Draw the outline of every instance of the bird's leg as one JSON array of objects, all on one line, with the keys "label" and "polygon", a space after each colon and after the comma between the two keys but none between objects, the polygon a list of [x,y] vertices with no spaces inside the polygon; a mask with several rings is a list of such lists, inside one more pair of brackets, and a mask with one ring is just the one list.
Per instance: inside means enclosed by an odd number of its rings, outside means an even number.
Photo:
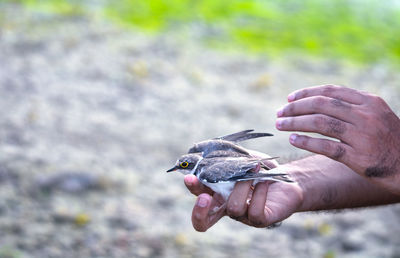
[{"label": "bird's leg", "polygon": [[227,205],[226,201],[225,203],[224,203],[220,206],[219,207],[217,206],[213,207],[213,209],[209,211],[208,215],[210,216],[214,215],[220,211],[221,209],[225,209]]},{"label": "bird's leg", "polygon": [[214,193],[213,198],[213,208],[209,211],[208,215],[210,216],[214,215],[220,211],[223,210],[225,210],[227,205],[227,201],[223,198],[223,196],[218,193]]}]

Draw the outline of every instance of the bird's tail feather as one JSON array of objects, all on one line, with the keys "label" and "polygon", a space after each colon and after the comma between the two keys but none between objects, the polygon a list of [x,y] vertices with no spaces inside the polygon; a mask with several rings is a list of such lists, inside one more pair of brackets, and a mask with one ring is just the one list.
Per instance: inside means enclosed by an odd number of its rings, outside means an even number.
[{"label": "bird's tail feather", "polygon": [[276,181],[283,182],[291,183],[295,182],[293,180],[289,178],[288,174],[282,173],[278,174],[270,173],[248,173],[246,174],[235,178],[231,178],[231,180],[236,181],[259,180],[257,181]]},{"label": "bird's tail feather", "polygon": [[267,170],[270,170],[274,168],[275,167],[271,167],[267,165],[268,163],[266,162],[280,158],[278,157],[271,157],[269,158],[264,158],[260,160],[261,164],[261,167]]}]

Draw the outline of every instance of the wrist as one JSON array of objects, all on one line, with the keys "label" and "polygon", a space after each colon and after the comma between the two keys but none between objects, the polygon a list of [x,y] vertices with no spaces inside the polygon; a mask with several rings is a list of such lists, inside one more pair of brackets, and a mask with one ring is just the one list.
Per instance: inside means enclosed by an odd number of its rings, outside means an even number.
[{"label": "wrist", "polygon": [[300,195],[298,206],[296,212],[299,212],[307,210],[306,208],[307,202],[307,187],[305,183],[304,175],[304,171],[302,171],[303,169],[295,164],[290,163],[279,166],[283,169],[283,170],[286,174],[287,173],[294,182],[293,184],[296,184],[299,190],[299,197]]},{"label": "wrist", "polygon": [[321,161],[318,156],[311,156],[301,160],[295,161],[282,165],[285,172],[289,174],[291,178],[295,181],[298,186],[302,196],[301,201],[298,206],[297,212],[312,211],[319,210],[324,208],[322,202],[326,204],[331,205],[335,202],[334,198],[335,194],[329,194],[331,190],[335,192],[335,188],[326,184],[327,180],[318,165]]},{"label": "wrist", "polygon": [[296,207],[295,211],[294,212],[306,211],[305,205],[307,205],[307,193],[308,189],[306,184],[305,183],[306,181],[304,176],[305,174],[305,169],[298,165],[294,163],[296,162],[290,162],[292,163],[288,163],[280,165],[279,165],[277,169],[278,169],[279,173],[285,173],[295,182],[291,183],[288,183],[295,189],[298,198],[296,198],[297,203],[295,207]]}]

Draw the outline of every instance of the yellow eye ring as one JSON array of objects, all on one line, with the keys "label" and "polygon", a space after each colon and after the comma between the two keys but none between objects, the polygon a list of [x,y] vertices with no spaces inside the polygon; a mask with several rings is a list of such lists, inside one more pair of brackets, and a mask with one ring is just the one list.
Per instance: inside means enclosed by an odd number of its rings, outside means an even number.
[{"label": "yellow eye ring", "polygon": [[183,168],[187,168],[189,165],[189,163],[185,161],[185,162],[180,163],[180,166]]}]

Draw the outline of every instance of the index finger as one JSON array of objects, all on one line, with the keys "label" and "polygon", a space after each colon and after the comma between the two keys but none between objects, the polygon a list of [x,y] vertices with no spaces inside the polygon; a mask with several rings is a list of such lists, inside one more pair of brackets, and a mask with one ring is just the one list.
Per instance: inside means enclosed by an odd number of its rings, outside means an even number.
[{"label": "index finger", "polygon": [[319,86],[311,87],[295,91],[288,95],[288,101],[291,102],[301,99],[313,96],[324,96],[344,101],[353,104],[359,105],[365,102],[365,95],[361,92],[357,90],[341,86],[333,85],[323,85]]}]

